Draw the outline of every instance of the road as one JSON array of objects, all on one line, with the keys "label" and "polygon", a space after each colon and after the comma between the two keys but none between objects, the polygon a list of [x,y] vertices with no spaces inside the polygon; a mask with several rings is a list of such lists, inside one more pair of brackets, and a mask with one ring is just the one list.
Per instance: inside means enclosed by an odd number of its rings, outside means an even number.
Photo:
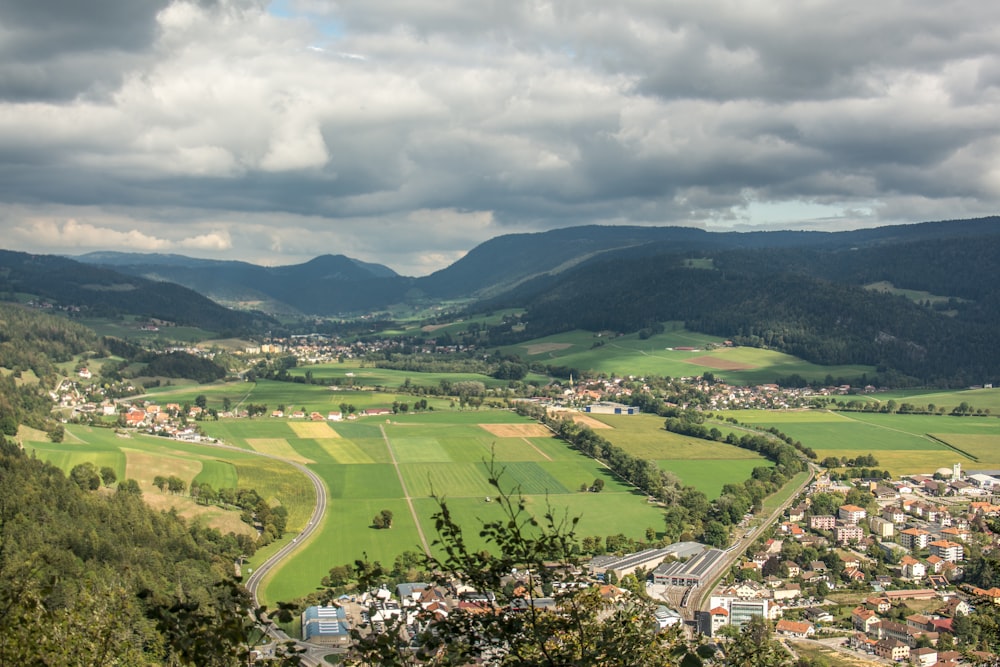
[{"label": "road", "polygon": [[[318,528],[326,510],[328,499],[326,487],[319,476],[302,464],[276,456],[220,443],[201,442],[204,445],[253,454],[285,463],[292,466],[304,474],[312,483],[316,492],[316,503],[308,523],[301,532],[264,562],[259,565],[246,580],[245,587],[251,596],[255,608],[260,605],[258,594],[263,579],[281,562],[302,546]],[[302,656],[303,665],[315,666],[324,664],[323,657],[330,653],[330,649],[294,640],[276,625],[272,624],[264,629],[270,637],[279,642],[295,641],[297,648],[307,651]]]},{"label": "road", "polygon": [[[755,528],[737,540],[726,552],[726,556],[716,568],[720,576],[727,572],[732,565],[744,555],[746,551],[763,532],[780,517],[787,508],[813,480],[819,468],[815,464],[809,463],[809,475],[789,498],[777,508],[763,521]],[[695,612],[708,609],[708,602],[717,582],[718,577],[702,589],[696,589],[689,598],[685,610],[693,617]]]}]

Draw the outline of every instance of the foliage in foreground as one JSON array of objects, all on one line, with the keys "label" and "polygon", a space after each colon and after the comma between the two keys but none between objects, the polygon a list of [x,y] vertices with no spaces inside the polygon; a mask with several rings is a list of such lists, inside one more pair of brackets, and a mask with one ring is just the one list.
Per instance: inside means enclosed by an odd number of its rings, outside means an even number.
[{"label": "foliage in foreground", "polygon": [[[56,467],[30,457],[0,438],[0,665],[148,665],[228,667],[247,664],[251,643],[261,638],[257,626],[263,610],[254,610],[247,592],[231,578],[233,560],[241,547],[233,536],[185,524],[176,514],[151,510],[138,494],[125,489],[112,492],[86,490]],[[297,664],[293,655],[285,664]]]},{"label": "foliage in foreground", "polygon": [[[518,490],[503,490],[499,480],[503,471],[490,462],[490,473],[504,517],[481,524],[480,535],[492,546],[490,551],[473,551],[467,546],[462,527],[455,522],[444,499],[437,497],[435,554],[424,557],[423,568],[432,574],[433,585],[452,590],[474,590],[478,606],[450,610],[446,618],[435,618],[431,612],[418,610],[415,623],[407,629],[405,614],[383,632],[352,631],[354,641],[350,664],[390,666],[418,665],[455,666],[472,664],[527,667],[642,665],[696,667],[703,665],[786,665],[786,654],[771,641],[767,623],[754,623],[724,647],[684,638],[679,628],[660,633],[653,617],[654,603],[643,595],[639,584],[637,594],[609,595],[598,586],[576,586],[580,569],[575,532],[577,518],[557,514],[549,507],[540,519],[531,514]],[[359,560],[357,568],[362,587],[380,585],[385,573],[370,563]]]}]

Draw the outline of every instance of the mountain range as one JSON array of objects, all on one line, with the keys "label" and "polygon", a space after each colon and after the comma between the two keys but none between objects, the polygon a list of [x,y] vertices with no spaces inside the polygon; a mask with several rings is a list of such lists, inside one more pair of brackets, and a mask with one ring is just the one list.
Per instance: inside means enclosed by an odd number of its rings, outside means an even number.
[{"label": "mountain range", "polygon": [[389,268],[339,255],[323,255],[300,265],[264,267],[243,262],[204,260],[180,256],[99,252],[72,259],[0,251],[0,295],[34,294],[61,303],[83,303],[96,312],[142,314],[219,330],[245,331],[276,326],[273,316],[346,316],[376,312],[397,304],[433,304],[462,299],[469,309],[523,308],[522,326],[490,331],[490,343],[496,345],[570,329],[638,331],[666,320],[683,320],[689,328],[787,352],[820,364],[867,364],[900,381],[953,385],[1000,381],[1000,291],[993,286],[1000,269],[1000,216],[979,219],[931,222],[842,232],[709,232],[693,228],[583,226],[530,234],[504,235],[485,242],[448,267],[424,277],[400,276]]},{"label": "mountain range", "polygon": [[402,277],[389,268],[339,255],[323,255],[300,265],[265,267],[243,262],[194,259],[177,255],[98,252],[76,257],[79,261],[139,277],[183,285],[228,306],[240,308],[254,307],[270,313],[329,316],[378,310],[396,303],[494,297],[537,278],[551,278],[583,267],[623,258],[688,255],[695,257],[740,250],[776,251],[807,250],[829,254],[862,248],[895,247],[923,241],[950,241],[1000,235],[1000,216],[980,219],[901,225],[843,232],[714,232],[682,227],[584,226],[534,233],[502,235],[475,247],[454,264],[424,277]]}]

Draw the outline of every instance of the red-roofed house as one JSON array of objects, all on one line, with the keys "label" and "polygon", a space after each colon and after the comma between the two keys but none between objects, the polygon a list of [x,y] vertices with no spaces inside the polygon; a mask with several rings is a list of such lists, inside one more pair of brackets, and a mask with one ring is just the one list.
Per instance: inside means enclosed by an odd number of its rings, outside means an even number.
[{"label": "red-roofed house", "polygon": [[812,623],[806,622],[799,622],[787,620],[779,620],[775,627],[775,631],[780,635],[800,638],[804,638],[815,634],[815,628]]}]

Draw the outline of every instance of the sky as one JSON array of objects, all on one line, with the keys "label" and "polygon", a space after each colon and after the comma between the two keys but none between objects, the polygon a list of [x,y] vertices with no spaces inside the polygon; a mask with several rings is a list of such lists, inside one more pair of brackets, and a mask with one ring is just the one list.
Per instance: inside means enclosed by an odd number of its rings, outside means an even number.
[{"label": "sky", "polygon": [[713,230],[844,229],[998,214],[1000,199],[1000,3],[977,0],[477,0],[6,0],[0,4],[0,248],[73,255],[99,250],[170,253],[273,265],[296,264],[328,252],[384,264],[405,275],[424,275],[456,261],[473,247],[495,236],[588,224],[681,225]]}]

